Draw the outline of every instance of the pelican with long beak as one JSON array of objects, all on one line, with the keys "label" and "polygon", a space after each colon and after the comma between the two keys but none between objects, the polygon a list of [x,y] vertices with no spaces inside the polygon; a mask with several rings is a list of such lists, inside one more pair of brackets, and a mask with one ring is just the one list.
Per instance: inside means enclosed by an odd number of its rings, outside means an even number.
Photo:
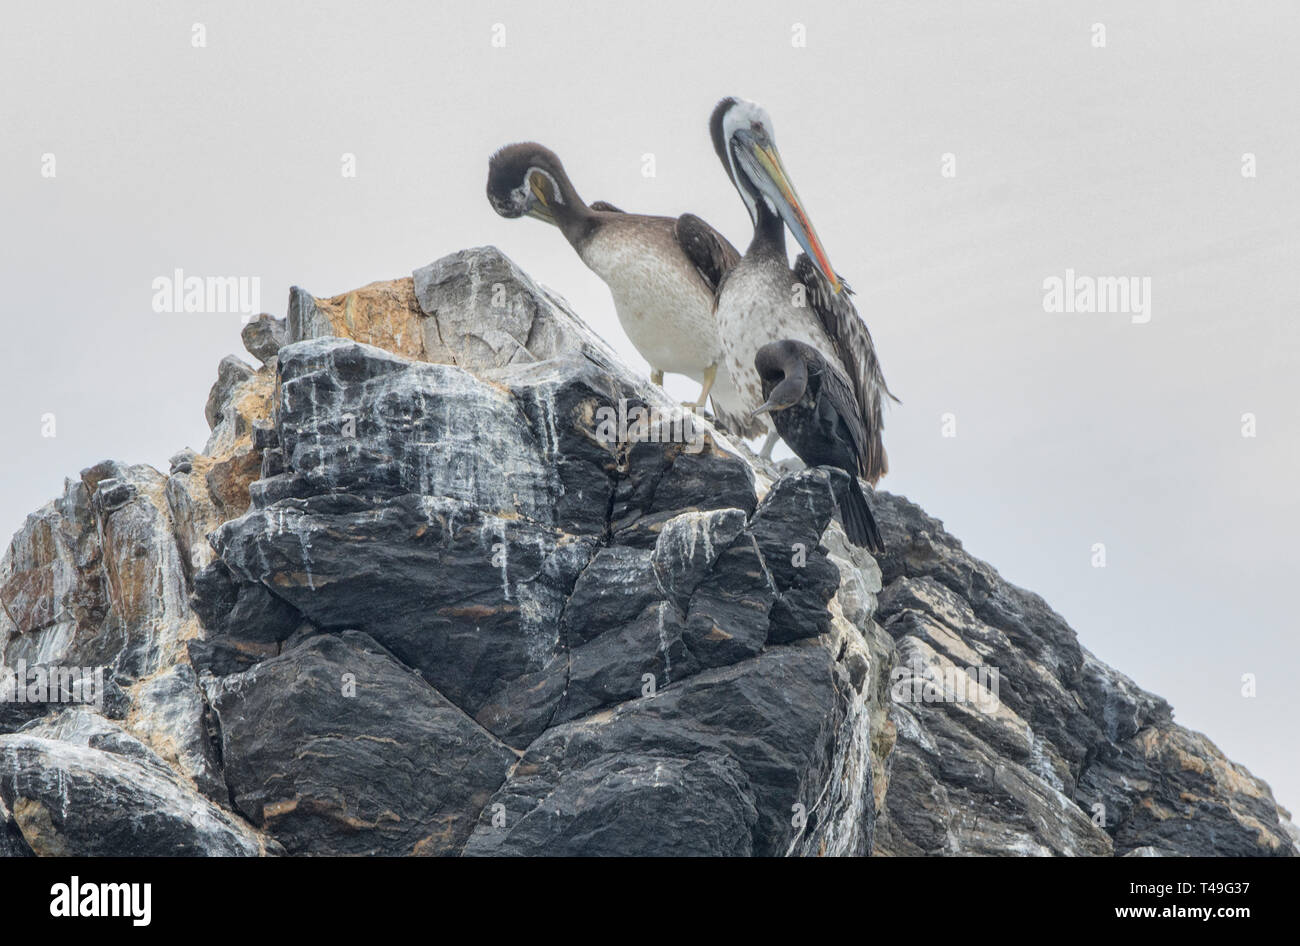
[{"label": "pelican with long beak", "polygon": [[652,380],[662,386],[664,372],[683,374],[702,384],[700,394],[693,407],[702,407],[711,396],[716,418],[731,431],[747,437],[759,434],[764,426],[747,418],[749,412],[721,361],[721,346],[713,309],[717,285],[741,256],[726,238],[700,218],[688,213],[676,218],[625,213],[605,202],[584,203],[555,153],[537,143],[518,143],[502,148],[490,158],[487,196],[496,213],[507,218],[530,216],[557,227],[583,260],[609,287],[620,323],[634,347],[650,363]]},{"label": "pelican with long beak", "polygon": [[[864,437],[857,445],[857,473],[874,485],[889,469],[882,438],[882,398],[893,397],[884,381],[869,332],[853,306],[850,287],[835,272],[776,149],[770,117],[761,105],[731,96],[718,103],[711,117],[710,128],[715,150],[750,214],[754,229],[752,240],[742,259],[725,275],[717,294],[715,311],[724,365],[738,389],[747,411],[755,411],[764,400],[762,383],[754,361],[759,350],[767,343],[789,339],[810,345],[848,379]],[[788,227],[803,250],[791,270],[787,256],[784,231]],[[779,432],[772,428],[762,453],[769,456]]]}]

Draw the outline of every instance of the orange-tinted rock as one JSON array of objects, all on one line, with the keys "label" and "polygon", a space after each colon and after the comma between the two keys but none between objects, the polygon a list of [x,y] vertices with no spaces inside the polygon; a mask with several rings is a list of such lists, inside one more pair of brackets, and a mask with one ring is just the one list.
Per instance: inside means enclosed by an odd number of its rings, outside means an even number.
[{"label": "orange-tinted rock", "polygon": [[249,485],[261,476],[262,452],[251,447],[235,453],[224,459],[212,463],[206,475],[208,489],[220,512],[220,521],[226,521],[241,515],[248,510],[249,502]]},{"label": "orange-tinted rock", "polygon": [[325,299],[304,298],[303,304],[315,310],[310,316],[313,336],[331,335],[372,345],[415,360],[427,360],[422,329],[424,316],[416,300],[412,278],[408,277],[372,283],[356,290]]}]

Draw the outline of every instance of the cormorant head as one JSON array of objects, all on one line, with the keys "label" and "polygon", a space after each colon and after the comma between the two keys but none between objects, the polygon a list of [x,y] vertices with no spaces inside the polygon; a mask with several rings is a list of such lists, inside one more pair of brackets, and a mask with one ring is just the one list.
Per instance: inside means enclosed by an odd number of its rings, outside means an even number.
[{"label": "cormorant head", "polygon": [[512,218],[527,215],[556,225],[557,208],[576,198],[559,158],[548,149],[537,143],[525,142],[505,146],[492,155],[489,162],[487,196],[494,210],[503,217]]},{"label": "cormorant head", "polygon": [[808,380],[808,365],[800,343],[789,339],[764,344],[755,355],[755,367],[760,377],[765,402],[750,414],[750,420],[762,412],[785,410],[798,404],[806,391]]},{"label": "cormorant head", "polygon": [[760,204],[769,212],[781,218],[836,293],[841,290],[842,284],[830,263],[820,241],[786,172],[775,144],[772,121],[766,110],[756,103],[736,97],[726,97],[717,104],[710,119],[710,130],[716,152],[745,203],[753,222],[758,225]]}]

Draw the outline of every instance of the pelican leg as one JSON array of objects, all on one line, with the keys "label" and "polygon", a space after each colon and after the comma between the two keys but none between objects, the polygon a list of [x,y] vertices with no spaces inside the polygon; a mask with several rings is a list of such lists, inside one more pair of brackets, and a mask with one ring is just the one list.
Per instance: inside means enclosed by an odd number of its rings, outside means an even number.
[{"label": "pelican leg", "polygon": [[697,410],[704,408],[715,382],[717,373],[717,367],[716,363],[707,367],[704,372],[702,387],[698,400],[694,402],[683,402],[683,407],[691,407]]},{"label": "pelican leg", "polygon": [[661,387],[663,386],[664,374],[663,370],[652,368],[650,377],[653,384]]},{"label": "pelican leg", "polygon": [[770,460],[772,451],[776,442],[779,438],[779,434],[774,430],[769,432],[760,453],[760,457],[764,459]]}]

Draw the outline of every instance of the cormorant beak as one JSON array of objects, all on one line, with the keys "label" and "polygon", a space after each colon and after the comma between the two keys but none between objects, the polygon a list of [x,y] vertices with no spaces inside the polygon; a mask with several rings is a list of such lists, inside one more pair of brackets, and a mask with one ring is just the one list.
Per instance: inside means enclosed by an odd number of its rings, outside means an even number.
[{"label": "cormorant beak", "polygon": [[784,167],[775,145],[761,125],[751,130],[738,131],[732,136],[737,145],[736,156],[750,179],[770,201],[798,242],[808,254],[836,293],[840,292],[842,283],[830,264],[824,249]]},{"label": "cormorant beak", "polygon": [[773,397],[769,399],[749,414],[748,420],[752,422],[758,415],[767,412],[782,410],[792,406],[792,404],[781,404],[776,402]]}]

